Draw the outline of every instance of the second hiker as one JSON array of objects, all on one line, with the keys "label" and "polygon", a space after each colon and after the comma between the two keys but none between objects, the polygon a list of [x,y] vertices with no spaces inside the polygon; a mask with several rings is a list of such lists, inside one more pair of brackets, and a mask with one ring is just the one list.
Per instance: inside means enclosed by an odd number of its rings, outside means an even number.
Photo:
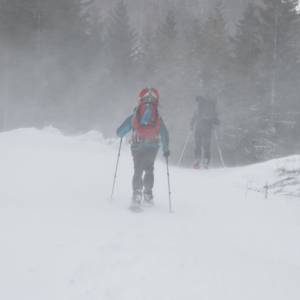
[{"label": "second hiker", "polygon": [[193,166],[194,168],[198,168],[202,167],[204,168],[208,168],[210,162],[211,154],[211,137],[215,126],[219,124],[219,120],[216,108],[216,104],[214,100],[209,97],[198,96],[196,97],[197,107],[191,121],[191,128],[194,132],[195,144],[195,160]]}]

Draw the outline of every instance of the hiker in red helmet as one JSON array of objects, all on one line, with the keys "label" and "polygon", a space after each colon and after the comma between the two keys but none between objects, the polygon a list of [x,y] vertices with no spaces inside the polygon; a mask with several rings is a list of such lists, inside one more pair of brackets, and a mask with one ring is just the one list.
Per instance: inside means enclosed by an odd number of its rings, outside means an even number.
[{"label": "hiker in red helmet", "polygon": [[147,205],[153,205],[153,193],[152,191],[154,183],[154,162],[161,143],[162,146],[163,154],[166,158],[170,155],[169,146],[169,136],[168,131],[163,120],[159,114],[158,110],[159,100],[159,94],[157,90],[153,88],[144,88],[139,94],[139,101],[138,105],[135,109],[133,114],[129,116],[117,130],[117,135],[122,138],[131,131],[132,132],[131,147],[131,152],[133,157],[134,167],[134,173],[132,181],[133,194],[131,208],[135,209],[139,209],[143,199],[143,202]]}]

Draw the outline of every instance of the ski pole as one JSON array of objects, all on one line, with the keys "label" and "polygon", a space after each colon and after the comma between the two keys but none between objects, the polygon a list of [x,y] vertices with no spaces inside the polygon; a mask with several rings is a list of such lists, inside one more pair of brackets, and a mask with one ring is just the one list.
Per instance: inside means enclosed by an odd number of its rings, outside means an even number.
[{"label": "ski pole", "polygon": [[121,149],[123,138],[120,139],[120,140],[118,152],[117,161],[116,165],[115,170],[114,176],[112,189],[111,194],[110,200],[112,201],[113,197],[113,195],[115,188],[116,181],[118,168],[119,162],[120,157]]},{"label": "ski pole", "polygon": [[178,166],[180,166],[182,162],[184,155],[185,152],[191,136],[192,132],[191,130],[190,130],[185,141],[184,146],[182,152],[178,161]]},{"label": "ski pole", "polygon": [[226,167],[225,164],[223,156],[222,150],[220,146],[218,135],[216,130],[214,130],[214,134],[216,142],[216,144],[218,151],[220,160],[223,167],[224,168]]},{"label": "ski pole", "polygon": [[169,212],[171,213],[173,212],[172,207],[171,194],[170,179],[169,168],[169,164],[168,157],[166,157],[166,163],[167,171],[168,187],[169,203]]}]

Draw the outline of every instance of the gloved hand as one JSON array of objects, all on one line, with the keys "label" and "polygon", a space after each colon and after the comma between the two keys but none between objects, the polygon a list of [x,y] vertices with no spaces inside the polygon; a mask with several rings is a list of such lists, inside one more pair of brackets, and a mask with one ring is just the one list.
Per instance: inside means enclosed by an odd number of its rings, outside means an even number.
[{"label": "gloved hand", "polygon": [[170,151],[169,150],[165,150],[163,153],[163,155],[166,159],[167,158],[170,156]]},{"label": "gloved hand", "polygon": [[119,138],[123,138],[124,136],[123,132],[122,132],[121,128],[118,128],[116,132],[116,133]]}]

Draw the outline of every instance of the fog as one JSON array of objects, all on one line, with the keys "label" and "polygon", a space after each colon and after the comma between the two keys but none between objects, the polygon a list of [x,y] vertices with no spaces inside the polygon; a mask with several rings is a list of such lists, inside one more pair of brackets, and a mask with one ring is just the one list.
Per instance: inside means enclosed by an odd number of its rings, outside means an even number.
[{"label": "fog", "polygon": [[[75,134],[97,129],[107,137],[115,137],[115,130],[137,105],[139,91],[145,86],[156,87],[160,93],[160,111],[170,132],[173,163],[177,162],[190,129],[189,124],[196,105],[194,100],[197,95],[208,95],[217,102],[220,124],[217,130],[226,163],[232,165],[251,163],[299,152],[300,106],[299,96],[300,76],[300,17],[296,11],[297,1],[264,0],[253,2],[237,0],[225,1],[198,0],[180,1],[137,0],[133,1],[85,0],[0,0],[0,60],[1,68],[0,93],[1,131],[24,127],[42,127],[50,125],[58,128],[66,134]],[[191,138],[182,164],[189,165],[193,157],[193,142]],[[214,165],[220,164],[213,140]]]}]

